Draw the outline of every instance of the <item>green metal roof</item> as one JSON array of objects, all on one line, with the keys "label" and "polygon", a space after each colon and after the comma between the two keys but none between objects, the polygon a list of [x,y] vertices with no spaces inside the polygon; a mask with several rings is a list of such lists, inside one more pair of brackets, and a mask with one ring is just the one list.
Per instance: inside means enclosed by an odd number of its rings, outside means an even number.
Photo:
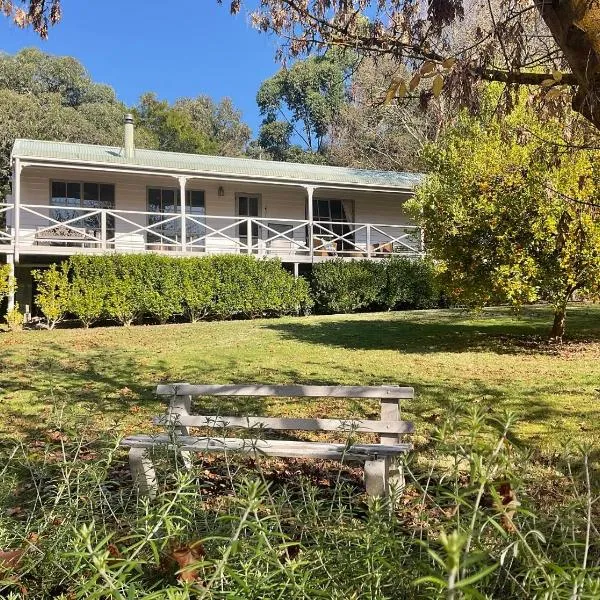
[{"label": "green metal roof", "polygon": [[122,148],[86,144],[23,139],[16,139],[11,156],[26,159],[67,162],[100,163],[119,168],[132,167],[138,169],[187,172],[225,178],[242,178],[262,180],[297,182],[308,185],[388,188],[411,191],[421,180],[422,174],[356,169],[350,168],[238,158],[169,152],[136,148],[134,158],[124,158]]}]

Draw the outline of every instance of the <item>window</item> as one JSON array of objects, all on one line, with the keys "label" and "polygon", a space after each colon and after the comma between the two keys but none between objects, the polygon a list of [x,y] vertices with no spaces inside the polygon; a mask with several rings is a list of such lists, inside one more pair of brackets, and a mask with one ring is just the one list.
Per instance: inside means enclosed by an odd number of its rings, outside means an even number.
[{"label": "window", "polygon": [[[260,217],[260,196],[258,195],[237,194],[237,215],[241,217],[251,217],[256,218]],[[238,227],[238,237],[240,238],[240,242],[247,243],[248,231],[248,223],[241,223]],[[253,222],[251,226],[251,231],[253,244],[255,244],[259,234],[259,223]]]},{"label": "window", "polygon": [[[50,217],[61,222],[77,219],[70,224],[74,228],[83,228],[91,231],[96,237],[100,237],[101,229],[101,214],[87,215],[87,211],[73,209],[115,209],[115,186],[111,184],[106,184],[83,182],[51,181],[51,192],[50,205],[54,207],[50,212]],[[107,238],[114,237],[114,216],[107,214]]]},{"label": "window", "polygon": [[[180,190],[175,188],[148,188],[147,197],[148,212],[157,214],[148,215],[148,225],[157,225],[151,229],[156,233],[147,233],[147,243],[153,245],[174,245],[181,241],[181,219],[172,217],[180,214]],[[205,227],[201,224],[205,219],[205,202],[204,191],[196,190],[186,190],[186,214],[191,215],[194,220],[187,219],[186,224],[186,238],[188,242],[192,242],[205,234]],[[165,223],[165,219],[172,219]]]},{"label": "window", "polygon": [[347,209],[352,213],[353,209],[352,202],[335,199],[313,199],[313,220],[322,224],[316,226],[316,235],[325,238],[328,236],[327,232],[331,232],[332,236],[346,236],[340,241],[338,239],[336,243],[339,250],[353,250],[354,235],[349,233],[351,230],[348,224]]}]

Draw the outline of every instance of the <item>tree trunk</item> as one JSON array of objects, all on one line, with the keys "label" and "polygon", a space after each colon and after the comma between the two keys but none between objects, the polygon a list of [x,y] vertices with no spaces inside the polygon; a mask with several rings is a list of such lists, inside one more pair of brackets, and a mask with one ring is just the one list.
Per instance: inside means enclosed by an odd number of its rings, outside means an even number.
[{"label": "tree trunk", "polygon": [[562,306],[555,309],[553,325],[550,334],[550,339],[554,340],[558,342],[562,342],[565,330],[566,310],[566,306]]},{"label": "tree trunk", "polygon": [[586,0],[545,0],[536,4],[539,11],[571,69],[573,76],[578,80],[577,91],[573,99],[573,108],[600,129],[600,4]]}]

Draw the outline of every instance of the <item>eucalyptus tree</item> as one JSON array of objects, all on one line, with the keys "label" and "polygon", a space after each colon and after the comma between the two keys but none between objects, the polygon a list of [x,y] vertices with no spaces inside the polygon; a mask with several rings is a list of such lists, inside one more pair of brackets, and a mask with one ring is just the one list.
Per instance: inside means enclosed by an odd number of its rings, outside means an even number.
[{"label": "eucalyptus tree", "polygon": [[259,134],[259,144],[276,159],[289,160],[319,160],[326,152],[331,128],[340,111],[347,101],[347,87],[354,63],[353,58],[334,52],[329,52],[322,56],[312,57],[295,62],[291,67],[284,67],[272,77],[263,82],[257,94],[257,101],[263,120]]}]

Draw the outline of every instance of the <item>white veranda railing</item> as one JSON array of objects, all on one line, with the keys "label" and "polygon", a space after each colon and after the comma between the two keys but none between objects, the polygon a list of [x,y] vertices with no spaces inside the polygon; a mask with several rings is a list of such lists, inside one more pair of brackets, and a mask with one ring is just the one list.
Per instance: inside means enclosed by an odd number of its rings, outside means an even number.
[{"label": "white veranda railing", "polygon": [[262,256],[299,257],[354,257],[377,258],[395,254],[415,256],[423,254],[422,229],[416,226],[367,223],[316,221],[293,219],[238,217],[212,215],[169,213],[61,206],[21,204],[19,215],[19,232],[15,228],[14,205],[0,203],[0,245],[13,244],[20,248],[33,247],[46,248],[46,253],[53,247],[73,248],[73,251],[148,251],[190,253],[244,253]]}]

